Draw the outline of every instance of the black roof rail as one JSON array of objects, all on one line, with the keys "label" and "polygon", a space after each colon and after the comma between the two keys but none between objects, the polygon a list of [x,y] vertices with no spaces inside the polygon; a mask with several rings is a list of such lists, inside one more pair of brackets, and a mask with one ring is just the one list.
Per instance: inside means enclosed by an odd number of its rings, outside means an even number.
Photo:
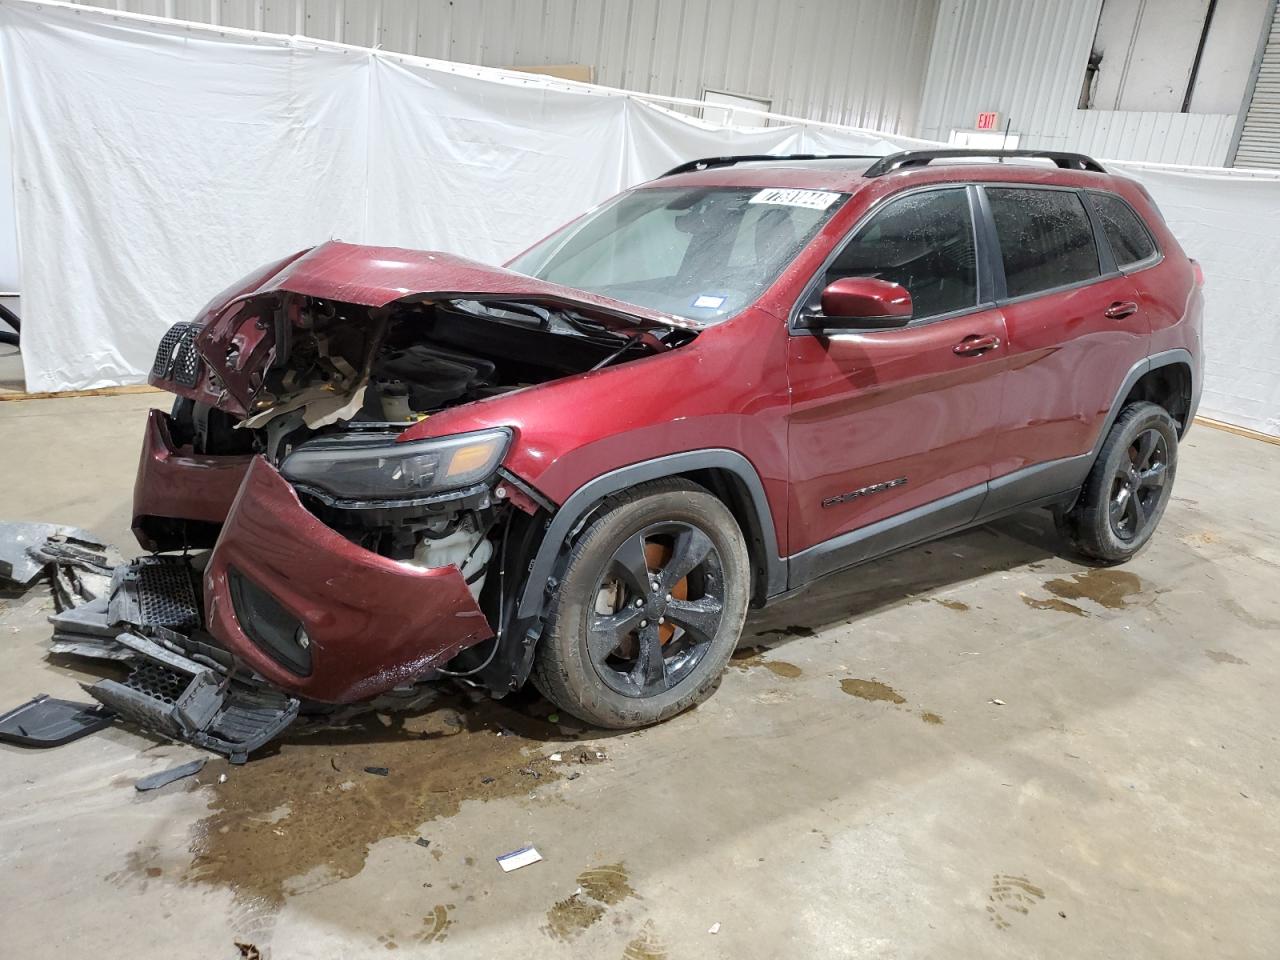
[{"label": "black roof rail", "polygon": [[1058,168],[1103,173],[1107,172],[1096,160],[1083,154],[1068,152],[1036,150],[938,149],[905,151],[882,157],[865,171],[864,177],[876,177],[905,168],[924,166],[937,159],[974,158],[990,158],[1002,160],[1008,158],[1029,158],[1051,160]]},{"label": "black roof rail", "polygon": [[843,159],[858,160],[879,160],[879,155],[811,154],[765,155],[744,155],[712,157],[694,160],[683,163],[662,174],[658,179],[685,173],[717,167],[730,166],[745,162],[811,160]]}]

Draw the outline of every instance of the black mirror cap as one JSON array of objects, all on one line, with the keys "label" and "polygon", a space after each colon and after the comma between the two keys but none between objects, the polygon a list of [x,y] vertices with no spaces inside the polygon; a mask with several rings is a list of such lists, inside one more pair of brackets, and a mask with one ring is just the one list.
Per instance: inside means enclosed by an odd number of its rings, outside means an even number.
[{"label": "black mirror cap", "polygon": [[820,311],[799,313],[794,324],[795,329],[807,331],[816,335],[843,332],[869,331],[901,328],[906,326],[911,322],[912,316],[850,317],[828,317]]}]

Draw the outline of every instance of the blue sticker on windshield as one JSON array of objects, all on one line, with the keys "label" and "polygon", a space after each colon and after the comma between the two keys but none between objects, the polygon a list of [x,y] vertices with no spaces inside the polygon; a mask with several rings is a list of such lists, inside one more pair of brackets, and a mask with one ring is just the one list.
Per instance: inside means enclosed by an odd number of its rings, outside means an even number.
[{"label": "blue sticker on windshield", "polygon": [[696,297],[692,304],[693,308],[708,309],[719,309],[725,301],[727,297],[703,294]]}]

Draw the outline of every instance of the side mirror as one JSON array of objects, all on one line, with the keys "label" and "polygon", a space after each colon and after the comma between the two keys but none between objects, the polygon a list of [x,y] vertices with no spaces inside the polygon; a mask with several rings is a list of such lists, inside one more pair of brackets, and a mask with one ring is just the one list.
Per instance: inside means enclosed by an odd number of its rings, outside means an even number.
[{"label": "side mirror", "polygon": [[905,287],[893,282],[871,278],[848,277],[834,281],[823,290],[821,297],[821,314],[811,314],[801,318],[801,327],[816,331],[830,329],[879,329],[901,327],[909,323],[913,312],[911,296]]}]

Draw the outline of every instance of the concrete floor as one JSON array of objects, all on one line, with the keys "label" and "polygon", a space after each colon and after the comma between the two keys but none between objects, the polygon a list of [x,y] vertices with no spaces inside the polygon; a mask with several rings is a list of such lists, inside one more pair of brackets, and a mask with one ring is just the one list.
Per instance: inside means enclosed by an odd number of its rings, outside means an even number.
[{"label": "concrete floor", "polygon": [[0,344],[0,394],[9,393],[19,393],[25,391],[25,383],[21,355],[18,348],[7,344]]},{"label": "concrete floor", "polygon": [[[44,753],[0,746],[0,939],[6,956],[237,957],[244,942],[275,959],[401,955],[628,958],[923,957],[1272,957],[1280,940],[1277,697],[1280,692],[1280,514],[1275,507],[1280,447],[1198,427],[1186,443],[1174,500],[1153,545],[1121,571],[1093,571],[1057,555],[1047,518],[1032,513],[860,568],[751,620],[745,644],[770,648],[743,655],[705,705],[654,730],[588,740],[532,697],[514,707],[448,702],[395,728],[296,736],[271,755],[238,769],[212,760],[202,776],[141,796],[132,781],[200,754],[117,728]],[[5,500],[10,518],[66,521],[127,544],[130,488],[147,396],[0,403]],[[15,704],[38,692],[75,696],[90,667],[46,660],[45,591],[0,600],[0,704]],[[503,875],[493,857],[532,842],[546,861]],[[390,766],[388,778],[363,773],[363,765]]]}]

